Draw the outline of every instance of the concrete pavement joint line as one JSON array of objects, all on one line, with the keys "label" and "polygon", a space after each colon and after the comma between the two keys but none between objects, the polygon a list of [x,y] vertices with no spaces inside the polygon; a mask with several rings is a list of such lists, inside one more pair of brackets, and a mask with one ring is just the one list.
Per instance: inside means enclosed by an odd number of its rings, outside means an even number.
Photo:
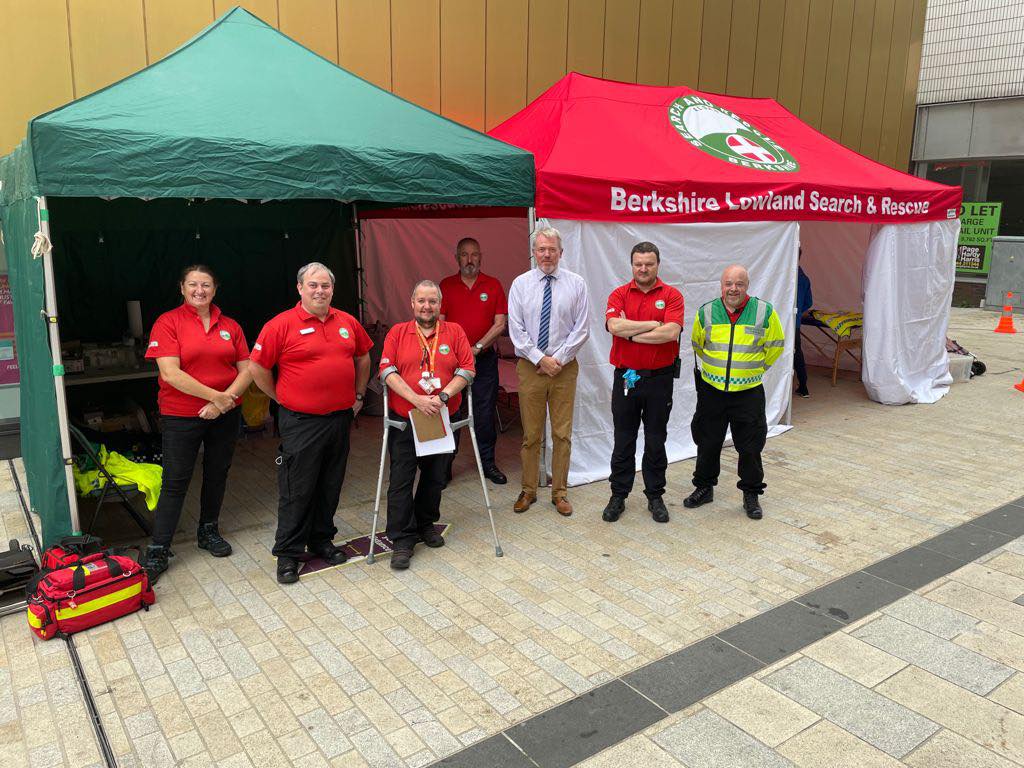
[{"label": "concrete pavement joint line", "polygon": [[[668,716],[710,696],[770,665],[797,652],[860,619],[883,608],[1017,538],[1017,534],[973,524],[973,520],[952,527],[934,537],[835,580],[647,664],[516,724],[501,732],[529,762],[541,768],[568,764],[548,762],[544,756],[534,757],[508,734],[515,729],[521,734],[544,729],[544,720],[557,719],[571,712],[570,707],[579,708],[583,698],[618,682]],[[675,708],[660,703],[661,697],[627,681],[653,673],[664,683],[673,672],[676,660],[688,655],[693,656],[710,647],[713,641],[748,659],[757,667],[736,677],[713,670],[713,690],[705,686],[700,696],[689,704]],[[896,588],[873,602],[870,610],[845,613],[839,606],[809,605],[801,602],[818,593],[841,592],[846,585],[861,582],[870,584],[876,581]],[[799,644],[767,654],[773,659],[764,660],[722,635],[735,638],[759,624],[769,623],[772,617],[795,609],[794,621],[783,622],[775,639],[794,639]],[[470,766],[482,768],[498,768],[498,764],[487,761],[479,742],[433,764],[437,766]],[[592,740],[595,722],[579,722],[586,730],[565,728],[561,731],[565,742],[575,738],[588,754],[575,760],[579,762],[615,745],[611,744],[589,751],[600,740]],[[1000,510],[1024,519],[1024,497],[997,507],[976,520]],[[913,559],[927,556],[931,567],[923,582]],[[945,552],[925,546],[938,539],[940,545],[952,540],[952,546],[943,546]],[[618,740],[616,744],[644,730],[649,725],[642,725]],[[868,569],[887,569],[888,578]],[[845,621],[831,614],[833,610],[847,615]],[[813,638],[799,637],[815,630],[815,619],[818,626]],[[757,628],[758,641],[764,642],[763,630]],[[974,543],[979,536],[988,540],[980,546]],[[845,595],[843,600],[834,600],[850,606]],[[1024,601],[1023,595],[1014,602]],[[1005,538],[990,546],[998,538]]]}]

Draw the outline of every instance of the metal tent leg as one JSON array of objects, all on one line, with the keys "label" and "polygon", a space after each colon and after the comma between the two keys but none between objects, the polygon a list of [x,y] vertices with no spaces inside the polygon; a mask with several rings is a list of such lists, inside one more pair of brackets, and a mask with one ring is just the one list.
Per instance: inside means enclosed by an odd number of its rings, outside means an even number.
[{"label": "metal tent leg", "polygon": [[42,314],[48,326],[53,370],[58,420],[58,426],[62,457],[64,463],[66,490],[73,533],[81,531],[72,467],[73,458],[69,430],[69,422],[64,384],[64,369],[62,363],[51,240],[47,200],[45,196],[36,197],[39,230],[32,251],[34,257],[43,258],[45,309]]}]

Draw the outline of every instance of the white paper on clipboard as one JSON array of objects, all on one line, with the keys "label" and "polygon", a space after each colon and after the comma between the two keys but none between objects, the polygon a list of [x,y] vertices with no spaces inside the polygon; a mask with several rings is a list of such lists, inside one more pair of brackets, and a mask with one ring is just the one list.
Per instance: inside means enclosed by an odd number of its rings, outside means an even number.
[{"label": "white paper on clipboard", "polygon": [[418,457],[455,452],[454,434],[452,430],[448,408],[443,408],[441,412],[442,419],[445,429],[445,435],[437,439],[421,442],[417,436],[414,421],[410,418],[409,424],[413,432],[415,450]]}]

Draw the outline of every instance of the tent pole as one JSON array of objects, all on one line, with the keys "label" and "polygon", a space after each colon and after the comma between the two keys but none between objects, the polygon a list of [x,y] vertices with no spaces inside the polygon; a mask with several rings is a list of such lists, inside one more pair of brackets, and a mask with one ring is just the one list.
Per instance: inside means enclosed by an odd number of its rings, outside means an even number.
[{"label": "tent pole", "polygon": [[357,287],[358,318],[361,325],[365,327],[366,323],[365,314],[365,277],[363,265],[362,250],[362,241],[360,225],[357,208],[357,204],[353,201],[352,206],[352,222],[356,248],[357,270]]},{"label": "tent pole", "polygon": [[44,269],[45,315],[49,332],[62,459],[64,463],[66,489],[73,532],[80,532],[79,514],[72,467],[72,455],[69,432],[69,422],[65,389],[57,310],[49,217],[46,196],[41,196],[37,198],[37,213],[40,233],[46,242],[41,249]]}]

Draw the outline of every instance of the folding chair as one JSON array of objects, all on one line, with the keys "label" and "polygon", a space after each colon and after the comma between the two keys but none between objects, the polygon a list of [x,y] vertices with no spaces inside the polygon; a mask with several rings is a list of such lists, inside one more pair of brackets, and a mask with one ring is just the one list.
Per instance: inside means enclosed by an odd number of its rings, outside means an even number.
[{"label": "folding chair", "polygon": [[[389,418],[389,387],[384,383],[383,390],[384,411],[383,418],[384,427],[372,526],[367,562],[372,564],[375,558],[374,554],[380,506],[384,466],[387,449],[388,432],[392,428],[402,431],[407,427],[407,423]],[[491,525],[496,557],[503,557],[503,552],[497,536],[489,494],[483,470],[474,428],[472,398],[472,388],[467,386],[464,391],[468,399],[467,406],[467,418],[450,424],[454,431],[467,426],[470,434],[486,507]]]},{"label": "folding chair", "polygon": [[[95,510],[88,530],[94,530],[96,521],[102,506],[106,502],[117,501],[126,511],[147,536],[151,535],[152,531],[145,519],[135,509],[132,499],[137,498],[141,493],[136,483],[129,483],[119,484],[102,463],[98,454],[93,448],[91,443],[77,427],[69,424],[69,431],[72,439],[78,443],[85,454],[95,465],[101,475],[106,481],[101,487],[79,496],[95,501]],[[110,497],[111,491],[119,498]]]},{"label": "folding chair", "polygon": [[[855,327],[851,329],[849,336],[841,336],[833,330],[829,326],[812,315],[809,310],[801,320],[801,336],[806,341],[824,357],[832,359],[831,385],[835,387],[837,383],[837,375],[843,351],[861,366],[863,361],[856,355],[853,350],[861,350],[862,346],[861,327]],[[817,328],[834,346],[831,355],[804,330],[809,327]]]}]

